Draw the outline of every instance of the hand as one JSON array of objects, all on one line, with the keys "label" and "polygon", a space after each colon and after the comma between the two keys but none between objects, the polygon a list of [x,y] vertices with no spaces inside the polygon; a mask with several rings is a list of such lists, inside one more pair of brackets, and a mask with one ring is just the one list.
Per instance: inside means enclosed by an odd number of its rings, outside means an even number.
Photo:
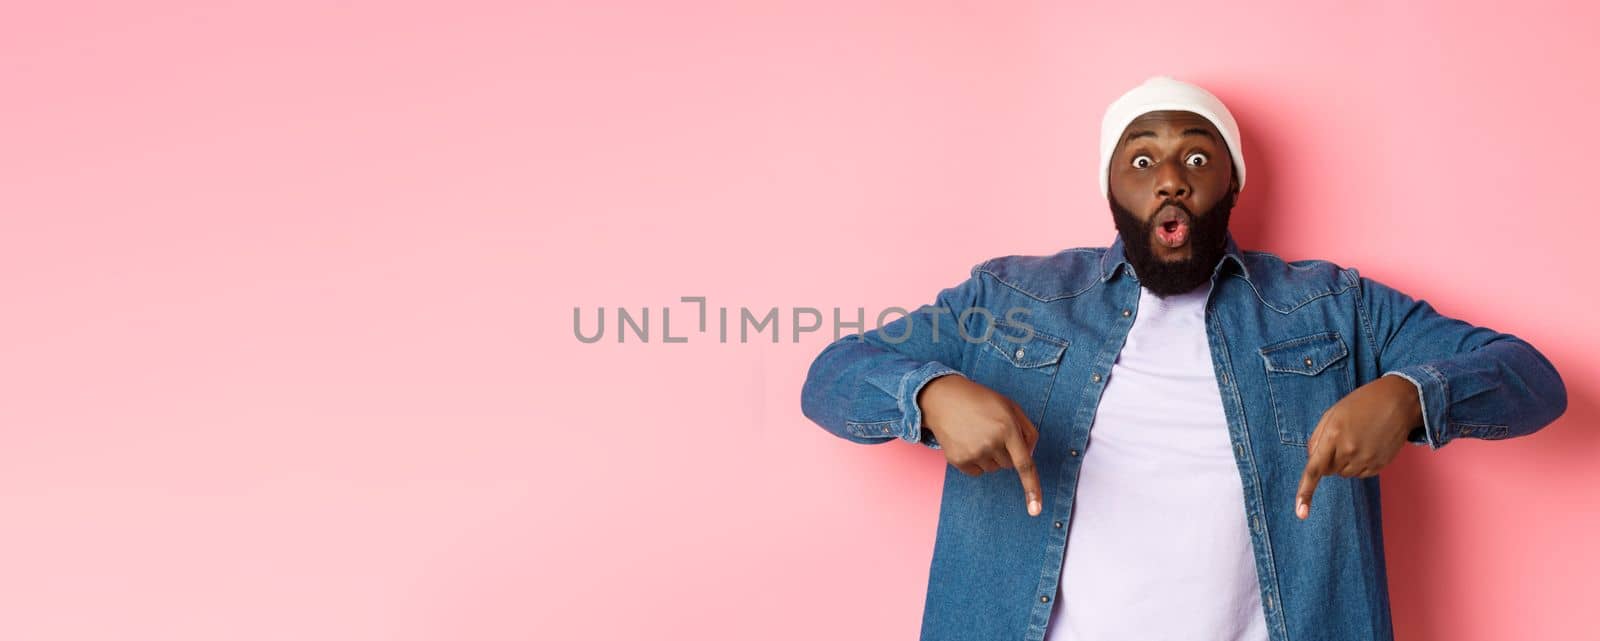
[{"label": "hand", "polygon": [[1021,480],[1030,516],[1038,516],[1042,510],[1042,490],[1032,456],[1039,432],[1018,405],[1000,393],[960,375],[945,375],[934,379],[924,386],[918,395],[917,403],[922,410],[924,427],[932,430],[949,463],[964,473],[974,477],[997,470],[1015,468]]},{"label": "hand", "polygon": [[1296,496],[1296,515],[1303,520],[1309,517],[1311,499],[1321,477],[1336,474],[1343,477],[1370,477],[1391,462],[1407,441],[1408,432],[1423,421],[1418,389],[1406,379],[1387,374],[1358,388],[1328,409],[1322,416],[1308,442],[1308,459]]}]

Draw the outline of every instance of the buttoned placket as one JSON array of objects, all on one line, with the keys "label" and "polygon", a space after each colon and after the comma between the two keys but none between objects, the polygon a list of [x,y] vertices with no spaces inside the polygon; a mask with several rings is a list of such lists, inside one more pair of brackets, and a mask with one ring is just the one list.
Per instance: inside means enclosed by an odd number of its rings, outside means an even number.
[{"label": "buttoned placket", "polygon": [[[1277,575],[1266,528],[1257,470],[1248,442],[1248,435],[1237,413],[1243,412],[1243,403],[1230,370],[1226,340],[1211,304],[1218,294],[1214,280],[1204,311],[1209,350],[1222,394],[1229,436],[1246,494],[1245,508],[1261,592],[1261,600],[1270,640],[1278,641],[1287,638],[1286,626],[1277,596],[1278,590]],[[1033,641],[1043,641],[1050,612],[1050,602],[1058,591],[1068,534],[1069,517],[1055,517],[1047,541],[1046,566],[1042,571],[1038,601],[1033,606],[1027,638]],[[1107,348],[1095,359],[1084,395],[1094,393],[1092,405],[1097,408],[1110,367],[1120,352],[1132,327],[1138,305],[1137,282],[1126,278],[1125,283],[1132,282],[1133,292],[1123,297],[1132,301],[1121,308],[1120,317],[1113,325],[1117,341],[1106,341]],[[1082,460],[1080,448],[1086,448],[1089,426],[1084,426],[1082,433],[1072,432],[1073,444],[1056,489],[1056,513],[1070,515],[1074,497],[1062,497],[1061,487],[1076,487],[1076,479]],[[1092,422],[1093,412],[1080,411],[1074,418],[1076,423]]]},{"label": "buttoned placket", "polygon": [[1278,589],[1277,574],[1269,538],[1265,526],[1264,507],[1256,464],[1249,443],[1248,432],[1240,418],[1245,406],[1232,375],[1227,342],[1220,322],[1213,310],[1213,302],[1217,295],[1217,284],[1215,279],[1206,303],[1204,315],[1209,348],[1223,401],[1229,436],[1244,490],[1246,514],[1261,595],[1261,600],[1270,640],[1277,641],[1287,638],[1286,625],[1277,597]]},{"label": "buttoned placket", "polygon": [[[1082,425],[1082,430],[1073,430],[1070,437],[1068,455],[1052,493],[1057,497],[1051,506],[1056,516],[1051,520],[1051,529],[1046,539],[1045,567],[1041,569],[1041,579],[1036,603],[1032,604],[1027,637],[1028,641],[1043,641],[1051,609],[1050,603],[1058,593],[1069,529],[1068,525],[1075,496],[1076,483],[1094,414],[1093,410],[1080,405],[1080,409],[1073,417],[1074,425]],[[1125,279],[1119,284],[1125,289],[1132,288],[1123,297],[1125,301],[1111,325],[1115,340],[1105,340],[1106,347],[1097,355],[1082,395],[1094,401],[1088,404],[1097,408],[1111,367],[1126,341],[1136,318],[1139,291],[1137,281]],[[1062,488],[1073,487],[1073,496],[1065,496]]]}]

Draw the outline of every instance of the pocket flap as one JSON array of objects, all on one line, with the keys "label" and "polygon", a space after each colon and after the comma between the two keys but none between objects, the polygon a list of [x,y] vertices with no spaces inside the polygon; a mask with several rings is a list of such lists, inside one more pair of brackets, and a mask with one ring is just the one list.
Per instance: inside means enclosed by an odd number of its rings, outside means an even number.
[{"label": "pocket flap", "polygon": [[1267,371],[1291,373],[1306,375],[1317,375],[1328,367],[1347,357],[1348,353],[1345,343],[1338,332],[1324,332],[1278,342],[1258,349],[1265,362]]},{"label": "pocket flap", "polygon": [[998,323],[988,340],[988,345],[1014,366],[1025,368],[1041,367],[1060,362],[1069,343],[1067,340],[1046,335],[1034,330],[1031,337],[1025,329]]}]

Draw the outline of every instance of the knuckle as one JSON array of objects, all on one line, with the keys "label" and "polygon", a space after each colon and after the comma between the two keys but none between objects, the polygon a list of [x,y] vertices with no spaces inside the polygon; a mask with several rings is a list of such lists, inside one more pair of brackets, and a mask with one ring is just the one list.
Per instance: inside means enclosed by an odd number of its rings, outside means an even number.
[{"label": "knuckle", "polygon": [[1006,421],[998,417],[988,417],[982,421],[982,428],[981,433],[987,438],[992,438],[999,434],[1003,434],[1008,425]]}]

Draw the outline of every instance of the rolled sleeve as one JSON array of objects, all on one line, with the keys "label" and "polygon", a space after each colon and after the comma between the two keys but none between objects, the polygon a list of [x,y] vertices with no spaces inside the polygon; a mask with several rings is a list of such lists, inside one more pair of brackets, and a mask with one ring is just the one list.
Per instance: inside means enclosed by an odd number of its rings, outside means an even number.
[{"label": "rolled sleeve", "polygon": [[1394,375],[1410,381],[1417,389],[1422,412],[1423,424],[1421,428],[1412,431],[1407,440],[1415,445],[1426,445],[1432,450],[1436,450],[1452,439],[1445,429],[1448,423],[1444,417],[1448,404],[1446,380],[1438,372],[1425,365],[1418,365],[1385,372],[1384,375]]},{"label": "rolled sleeve", "polygon": [[984,305],[987,277],[980,272],[981,263],[968,270],[968,279],[940,291],[932,305],[925,305],[890,322],[856,335],[839,337],[825,347],[813,361],[801,389],[801,411],[816,424],[838,436],[856,443],[873,444],[902,440],[941,450],[931,431],[923,429],[923,417],[916,396],[933,378],[953,374],[962,375],[972,343],[965,339],[970,329],[960,311]]},{"label": "rolled sleeve", "polygon": [[941,449],[931,432],[922,429],[922,412],[917,400],[921,391],[929,382],[941,376],[950,375],[964,376],[961,372],[938,361],[931,361],[909,372],[902,378],[899,405],[903,418],[898,438],[937,449]]},{"label": "rolled sleeve", "polygon": [[1424,425],[1407,433],[1408,442],[1427,445],[1434,451],[1460,438],[1495,440],[1530,435],[1552,422],[1566,410],[1566,388],[1553,364],[1526,341],[1517,336],[1442,314],[1425,300],[1417,299],[1350,269],[1346,271],[1361,297],[1360,311],[1366,335],[1377,361],[1378,371],[1403,377],[1417,387]]}]

